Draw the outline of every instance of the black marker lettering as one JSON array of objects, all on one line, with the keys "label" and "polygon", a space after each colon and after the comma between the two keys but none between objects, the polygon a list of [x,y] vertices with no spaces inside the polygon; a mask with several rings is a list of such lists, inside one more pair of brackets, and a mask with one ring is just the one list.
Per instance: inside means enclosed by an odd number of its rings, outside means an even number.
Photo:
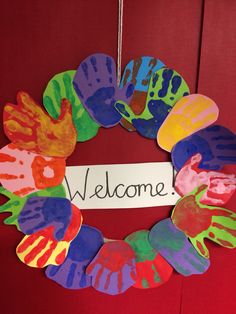
[{"label": "black marker lettering", "polygon": [[118,184],[115,188],[113,193],[112,196],[113,198],[115,194],[118,198],[123,198],[125,194],[125,191],[124,193],[121,197],[118,193],[118,188],[122,186],[122,187],[126,187],[125,186],[124,184]]},{"label": "black marker lettering", "polygon": [[[168,193],[161,194],[161,193],[164,189],[164,187],[165,187],[163,182],[161,182],[157,184],[156,187],[156,191],[159,196],[166,196]],[[159,191],[159,187],[160,185],[160,189]]]},{"label": "black marker lettering", "polygon": [[106,198],[107,195],[106,194],[103,196],[99,196],[98,192],[99,193],[102,189],[103,190],[104,187],[101,185],[97,185],[95,188],[95,193],[89,197],[91,198],[95,196],[96,196],[100,199],[102,199]]},{"label": "black marker lettering", "polygon": [[77,190],[75,194],[74,195],[73,197],[70,189],[70,186],[66,176],[65,177],[65,181],[68,189],[69,195],[71,201],[77,196],[75,195],[79,195],[82,200],[84,201],[86,197],[87,187],[88,177],[90,168],[89,170],[89,167],[86,171],[85,179],[84,182],[84,186],[83,195],[81,195],[81,193]]}]

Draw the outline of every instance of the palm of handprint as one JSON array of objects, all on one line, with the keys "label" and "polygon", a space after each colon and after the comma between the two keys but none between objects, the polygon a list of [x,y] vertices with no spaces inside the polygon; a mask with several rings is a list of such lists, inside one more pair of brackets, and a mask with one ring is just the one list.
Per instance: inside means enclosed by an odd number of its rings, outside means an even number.
[{"label": "palm of handprint", "polygon": [[94,54],[85,59],[78,68],[73,81],[74,88],[80,100],[91,116],[97,123],[105,127],[110,127],[118,124],[121,119],[121,115],[115,110],[114,105],[117,100],[121,100],[129,103],[130,100],[133,93],[133,84],[128,84],[121,89],[117,87],[117,82],[115,64],[114,60],[110,56],[103,54]]},{"label": "palm of handprint", "polygon": [[157,138],[157,133],[163,122],[169,113],[172,108],[179,99],[189,94],[189,89],[186,82],[184,80],[177,72],[171,69],[167,68],[162,68],[155,73],[152,77],[150,81],[147,96],[145,108],[140,115],[136,115],[133,111],[124,101],[120,101],[116,102],[115,107],[122,116],[125,119],[134,126],[134,127],[142,136],[153,139]]},{"label": "palm of handprint", "polygon": [[6,104],[4,108],[3,121],[4,119],[4,129],[5,133],[12,143],[16,144],[18,148],[41,154],[45,156],[60,157],[67,157],[73,152],[76,142],[77,134],[72,120],[71,105],[67,99],[62,99],[61,113],[58,120],[51,118],[30,96],[30,95],[24,92],[19,92],[17,95],[17,105],[10,104]]},{"label": "palm of handprint", "polygon": [[41,230],[47,227],[53,226],[54,231],[53,235],[56,240],[61,240],[64,236],[70,222],[72,213],[72,208],[71,204],[69,200],[65,198],[53,197],[30,197],[26,202],[18,218],[18,222],[21,230],[24,234],[32,234]]}]

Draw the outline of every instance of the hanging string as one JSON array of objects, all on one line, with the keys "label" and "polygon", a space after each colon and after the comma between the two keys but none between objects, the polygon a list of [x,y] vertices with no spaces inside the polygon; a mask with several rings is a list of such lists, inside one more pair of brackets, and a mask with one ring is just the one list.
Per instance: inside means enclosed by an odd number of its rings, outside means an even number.
[{"label": "hanging string", "polygon": [[122,57],[122,47],[123,23],[123,0],[119,0],[119,4],[118,21],[118,37],[117,54],[117,82],[118,86],[120,84],[121,76]]}]

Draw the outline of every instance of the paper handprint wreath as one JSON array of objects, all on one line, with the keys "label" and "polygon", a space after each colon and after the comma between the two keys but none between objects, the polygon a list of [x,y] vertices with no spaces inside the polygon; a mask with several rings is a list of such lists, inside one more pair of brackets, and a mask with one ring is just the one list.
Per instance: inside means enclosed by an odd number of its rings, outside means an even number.
[{"label": "paper handprint wreath", "polygon": [[[184,276],[204,273],[210,265],[208,250],[204,242],[205,237],[227,248],[236,248],[236,213],[222,207],[230,198],[236,190],[236,177],[234,173],[228,173],[223,166],[236,163],[236,135],[222,125],[211,125],[218,119],[218,106],[209,98],[200,94],[191,94],[185,80],[175,71],[166,67],[160,60],[150,57],[144,57],[133,60],[126,66],[120,86],[116,83],[115,61],[109,56],[104,54],[96,54],[88,57],[80,65],[76,71],[68,71],[55,75],[49,82],[43,95],[43,103],[47,113],[25,92],[18,92],[17,97],[17,105],[6,103],[3,116],[4,130],[11,143],[0,150],[0,192],[10,199],[0,207],[0,212],[9,212],[13,214],[5,220],[5,224],[14,224],[25,236],[17,247],[16,252],[20,260],[29,266],[41,268],[47,266],[46,276],[68,289],[79,289],[93,286],[96,290],[113,295],[122,293],[132,286],[136,288],[148,288],[160,286],[170,278],[173,269]],[[171,153],[172,162],[178,172],[175,181],[175,188],[182,197],[174,207],[171,217],[158,222],[150,230],[140,230],[129,235],[123,240],[106,240],[97,228],[82,224],[81,211],[67,199],[62,185],[66,164],[66,158],[71,155],[77,142],[87,141],[96,135],[100,127],[111,127],[119,123],[129,131],[136,131],[146,138],[156,139],[161,148]]]}]

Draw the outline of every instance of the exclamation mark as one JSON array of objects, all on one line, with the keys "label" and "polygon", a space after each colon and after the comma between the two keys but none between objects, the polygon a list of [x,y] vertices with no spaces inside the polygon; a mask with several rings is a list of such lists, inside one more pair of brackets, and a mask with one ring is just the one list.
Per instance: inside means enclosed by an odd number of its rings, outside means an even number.
[{"label": "exclamation mark", "polygon": [[[172,186],[173,190],[174,190],[175,190],[174,185],[175,187],[175,170],[173,164],[172,165]],[[175,195],[175,191],[172,192],[172,195]]]}]

